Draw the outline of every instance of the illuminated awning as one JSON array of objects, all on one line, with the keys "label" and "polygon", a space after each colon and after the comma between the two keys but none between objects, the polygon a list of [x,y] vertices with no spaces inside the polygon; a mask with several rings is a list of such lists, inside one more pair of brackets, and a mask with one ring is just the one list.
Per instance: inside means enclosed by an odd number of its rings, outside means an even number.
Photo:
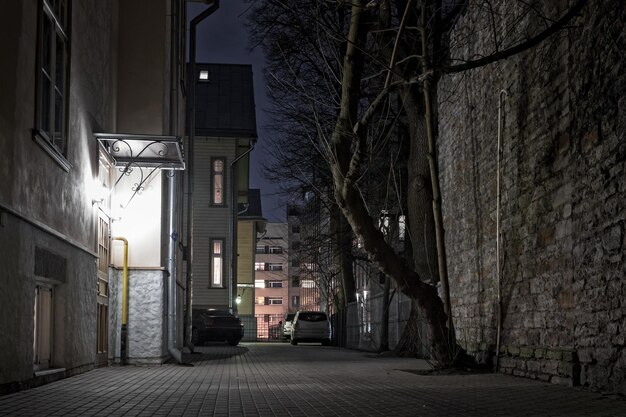
[{"label": "illuminated awning", "polygon": [[112,133],[94,133],[94,136],[113,162],[116,167],[123,167],[127,169],[132,166],[171,170],[185,170],[185,165],[181,138],[176,136],[169,136],[134,134]]}]

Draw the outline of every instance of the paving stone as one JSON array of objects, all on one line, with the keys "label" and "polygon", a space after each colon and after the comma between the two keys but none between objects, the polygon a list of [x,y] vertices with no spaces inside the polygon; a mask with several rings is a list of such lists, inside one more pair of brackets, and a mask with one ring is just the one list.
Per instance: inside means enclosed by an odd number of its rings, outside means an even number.
[{"label": "paving stone", "polygon": [[236,347],[213,345],[200,348],[201,354],[193,355],[193,367],[184,367],[174,364],[101,368],[37,388],[0,397],[0,416],[40,416],[63,415],[98,416],[396,416],[564,416],[583,416],[626,417],[626,401],[583,390],[499,374],[468,374],[424,375],[419,372],[430,368],[425,361],[403,358],[384,358],[368,353],[311,345],[268,344],[250,343]]}]

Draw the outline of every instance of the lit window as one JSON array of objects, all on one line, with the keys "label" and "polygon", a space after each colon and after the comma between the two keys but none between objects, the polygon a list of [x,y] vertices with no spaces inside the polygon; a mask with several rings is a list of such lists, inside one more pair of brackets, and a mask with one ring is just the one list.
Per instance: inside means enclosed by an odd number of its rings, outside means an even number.
[{"label": "lit window", "polygon": [[224,172],[225,160],[222,158],[212,159],[212,169],[211,182],[212,192],[211,192],[213,205],[225,205],[224,192],[224,187],[225,183],[224,178]]},{"label": "lit window", "polygon": [[263,280],[255,280],[255,288],[265,288],[265,281]]},{"label": "lit window", "polygon": [[299,307],[300,305],[300,296],[292,296],[292,306],[295,307]]},{"label": "lit window", "polygon": [[264,271],[265,269],[265,263],[261,262],[255,262],[255,271]]},{"label": "lit window", "polygon": [[67,30],[69,26],[68,19],[70,15],[67,1],[61,0],[44,0],[40,2],[38,36],[38,53],[37,57],[38,67],[37,77],[36,132],[35,138],[59,162],[69,167],[65,158],[67,154],[67,108],[69,65],[69,48],[70,42]]},{"label": "lit window", "polygon": [[315,281],[313,280],[302,280],[301,283],[301,287],[304,288],[315,288]]},{"label": "lit window", "polygon": [[209,71],[207,70],[201,70],[199,73],[199,80],[204,81],[208,81],[209,79]]},{"label": "lit window", "polygon": [[387,210],[382,210],[379,218],[379,222],[378,227],[385,237],[389,236],[390,226],[390,218],[389,214]]},{"label": "lit window", "polygon": [[223,240],[212,240],[211,249],[212,247],[211,262],[212,266],[211,283],[212,287],[223,287]]},{"label": "lit window", "polygon": [[399,239],[400,241],[404,241],[405,237],[406,229],[406,219],[405,215],[400,215],[398,219]]}]

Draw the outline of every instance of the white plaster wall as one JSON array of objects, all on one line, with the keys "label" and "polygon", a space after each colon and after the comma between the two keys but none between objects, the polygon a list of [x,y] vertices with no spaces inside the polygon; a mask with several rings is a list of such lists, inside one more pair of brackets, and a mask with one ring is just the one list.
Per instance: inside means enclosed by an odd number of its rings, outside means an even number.
[{"label": "white plaster wall", "polygon": [[[127,352],[129,364],[155,363],[162,363],[166,357],[165,345],[166,295],[166,273],[162,270],[129,270],[129,307]],[[110,330],[109,351],[114,362],[120,362],[120,350],[122,311],[122,270],[113,269],[110,275]]]},{"label": "white plaster wall", "polygon": [[[115,188],[112,197],[112,215],[114,219],[111,228],[113,237],[119,236],[127,238],[129,245],[129,265],[133,267],[161,267],[161,200],[162,184],[160,171],[154,173],[143,185],[143,189],[133,197],[134,190],[141,181],[141,171],[136,167],[131,174],[122,178]],[[115,267],[123,267],[123,243],[119,241],[113,241],[112,262]],[[121,173],[116,169],[114,182]],[[150,170],[144,168],[144,176],[148,175]]]}]

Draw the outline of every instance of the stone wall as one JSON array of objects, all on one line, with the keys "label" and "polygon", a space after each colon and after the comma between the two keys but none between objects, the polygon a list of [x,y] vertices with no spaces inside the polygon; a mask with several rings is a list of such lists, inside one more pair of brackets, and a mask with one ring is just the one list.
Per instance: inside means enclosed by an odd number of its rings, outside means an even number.
[{"label": "stone wall", "polygon": [[[459,341],[473,352],[495,352],[497,319],[496,246],[496,182],[498,102],[499,92],[504,89],[501,176],[501,267],[502,331],[500,367],[503,372],[561,383],[578,384],[602,391],[626,392],[625,302],[626,146],[626,68],[624,28],[626,10],[619,1],[590,2],[572,27],[531,50],[483,68],[442,78],[439,84],[439,156],[447,250],[455,324]],[[489,54],[493,46],[487,13],[470,6],[455,28],[451,41],[453,57],[473,57]],[[499,1],[495,8],[499,18],[495,21],[500,37],[519,15],[510,2]],[[542,22],[526,17],[515,23],[515,33],[533,32]],[[563,11],[551,10],[553,16],[561,15]]]},{"label": "stone wall", "polygon": [[[128,342],[126,346],[128,362],[130,364],[161,364],[167,359],[167,318],[166,271],[159,269],[130,269],[128,280],[129,289],[128,300],[129,305],[128,314]],[[109,309],[110,313],[109,346],[109,354],[111,362],[120,363],[120,349],[122,314],[122,281],[123,274],[121,269],[111,269]]]}]

